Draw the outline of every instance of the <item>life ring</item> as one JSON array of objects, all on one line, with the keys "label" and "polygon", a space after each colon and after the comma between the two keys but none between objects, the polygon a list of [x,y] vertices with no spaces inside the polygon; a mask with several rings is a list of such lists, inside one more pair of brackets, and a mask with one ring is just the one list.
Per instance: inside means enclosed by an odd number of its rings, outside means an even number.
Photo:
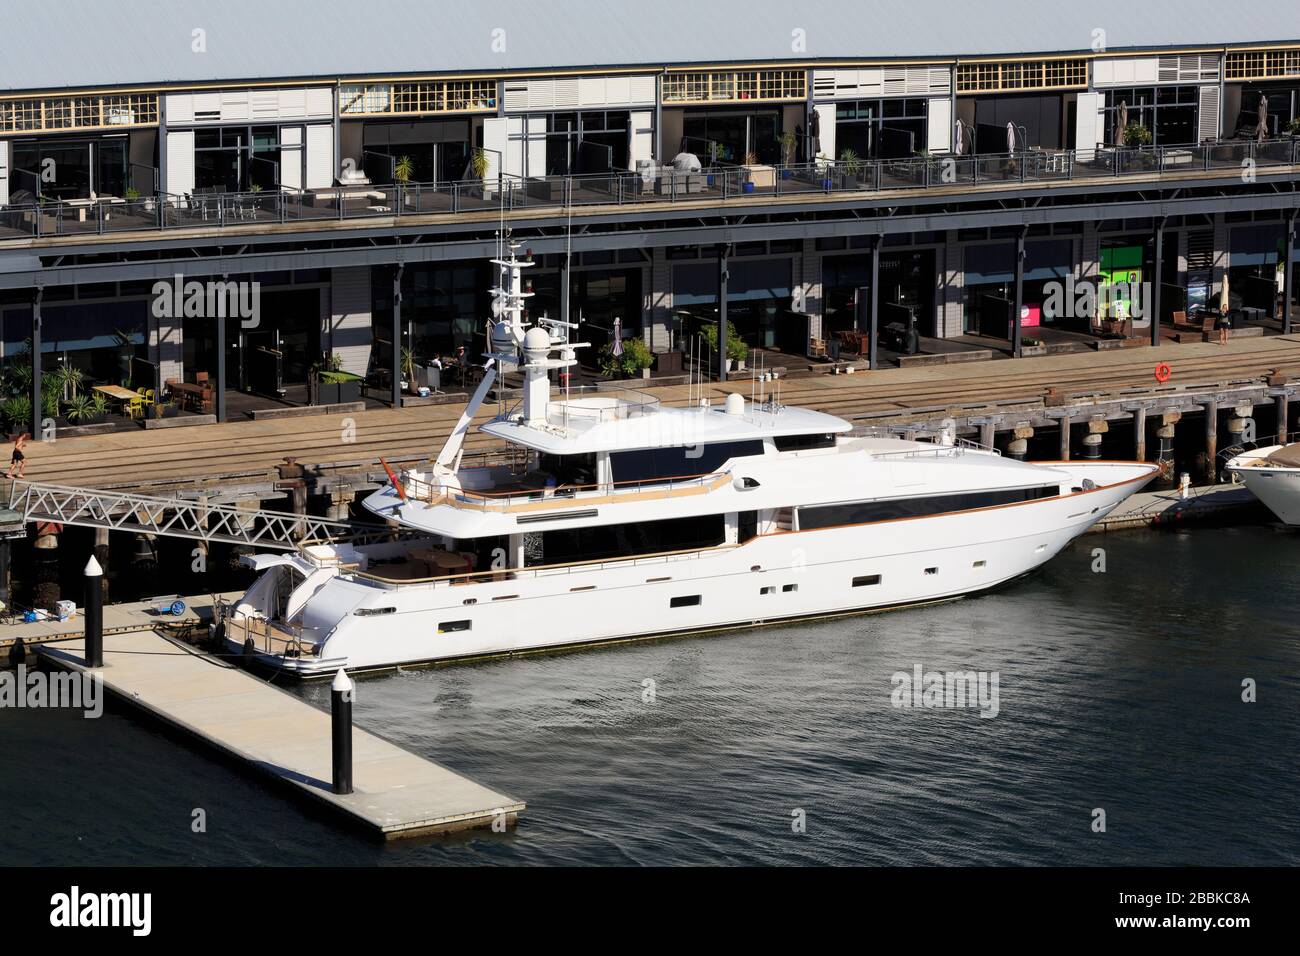
[{"label": "life ring", "polygon": [[1169,365],[1162,363],[1155,368],[1155,378],[1161,385],[1169,382],[1172,377],[1172,370]]}]

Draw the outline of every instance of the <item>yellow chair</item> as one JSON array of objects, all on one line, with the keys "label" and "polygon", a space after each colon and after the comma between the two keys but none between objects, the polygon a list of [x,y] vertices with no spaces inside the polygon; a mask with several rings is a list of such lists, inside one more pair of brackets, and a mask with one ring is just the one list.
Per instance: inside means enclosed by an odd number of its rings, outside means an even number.
[{"label": "yellow chair", "polygon": [[126,409],[128,416],[133,419],[143,418],[144,414],[144,397],[142,394],[131,398],[127,404]]},{"label": "yellow chair", "polygon": [[155,397],[155,389],[142,389],[140,390],[144,397],[143,402],[144,406],[152,406],[156,404]]}]

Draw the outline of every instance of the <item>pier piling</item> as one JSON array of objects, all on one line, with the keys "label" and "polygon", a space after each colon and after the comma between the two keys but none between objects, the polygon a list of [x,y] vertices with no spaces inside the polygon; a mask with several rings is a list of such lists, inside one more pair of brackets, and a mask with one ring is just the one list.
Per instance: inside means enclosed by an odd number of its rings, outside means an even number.
[{"label": "pier piling", "polygon": [[335,794],[346,795],[353,793],[352,750],[352,704],[354,693],[354,684],[344,670],[340,668],[331,686],[332,764],[332,787]]},{"label": "pier piling", "polygon": [[85,628],[85,661],[87,667],[94,669],[103,668],[103,592],[102,585],[103,571],[93,554],[85,568],[84,610]]}]

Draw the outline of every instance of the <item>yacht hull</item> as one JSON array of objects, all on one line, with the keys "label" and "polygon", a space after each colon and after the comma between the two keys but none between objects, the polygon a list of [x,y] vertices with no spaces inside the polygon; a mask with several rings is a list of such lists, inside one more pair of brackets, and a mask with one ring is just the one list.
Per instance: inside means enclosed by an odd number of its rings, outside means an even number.
[{"label": "yacht hull", "polygon": [[[1158,474],[1155,466],[1126,463],[1067,463],[1052,466],[1099,487],[1062,497],[937,516],[760,536],[742,545],[710,551],[501,575],[502,580],[459,585],[443,582],[394,587],[382,595],[382,616],[345,616],[311,655],[254,655],[262,663],[306,680],[332,675],[339,667],[367,671],[504,657],[859,614],[944,602],[997,588],[1039,568]],[[324,586],[338,590],[331,600],[349,600],[347,589],[375,590],[335,579]],[[227,635],[233,650],[241,648],[239,635]]]},{"label": "yacht hull", "polygon": [[1261,466],[1272,454],[1281,451],[1284,446],[1274,446],[1243,455],[1230,461],[1226,470],[1238,477],[1254,495],[1282,521],[1291,527],[1300,527],[1300,468],[1269,466]]}]

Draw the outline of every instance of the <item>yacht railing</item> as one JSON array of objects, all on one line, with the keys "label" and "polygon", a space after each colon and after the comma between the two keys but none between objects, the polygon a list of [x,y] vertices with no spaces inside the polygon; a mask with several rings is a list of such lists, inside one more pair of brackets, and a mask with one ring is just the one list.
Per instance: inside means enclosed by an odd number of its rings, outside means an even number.
[{"label": "yacht railing", "polygon": [[907,449],[891,452],[870,452],[873,459],[907,459],[953,457],[974,452],[1001,457],[1001,452],[994,448],[990,448],[965,439],[958,439],[956,443],[951,445],[935,444],[931,447],[916,449]]},{"label": "yacht railing", "polygon": [[418,478],[404,472],[399,476],[407,498],[431,505],[445,504],[459,509],[486,512],[536,511],[613,502],[625,498],[671,498],[707,493],[729,484],[733,480],[730,472],[668,478],[645,479],[633,481],[494,492],[453,489]]}]

